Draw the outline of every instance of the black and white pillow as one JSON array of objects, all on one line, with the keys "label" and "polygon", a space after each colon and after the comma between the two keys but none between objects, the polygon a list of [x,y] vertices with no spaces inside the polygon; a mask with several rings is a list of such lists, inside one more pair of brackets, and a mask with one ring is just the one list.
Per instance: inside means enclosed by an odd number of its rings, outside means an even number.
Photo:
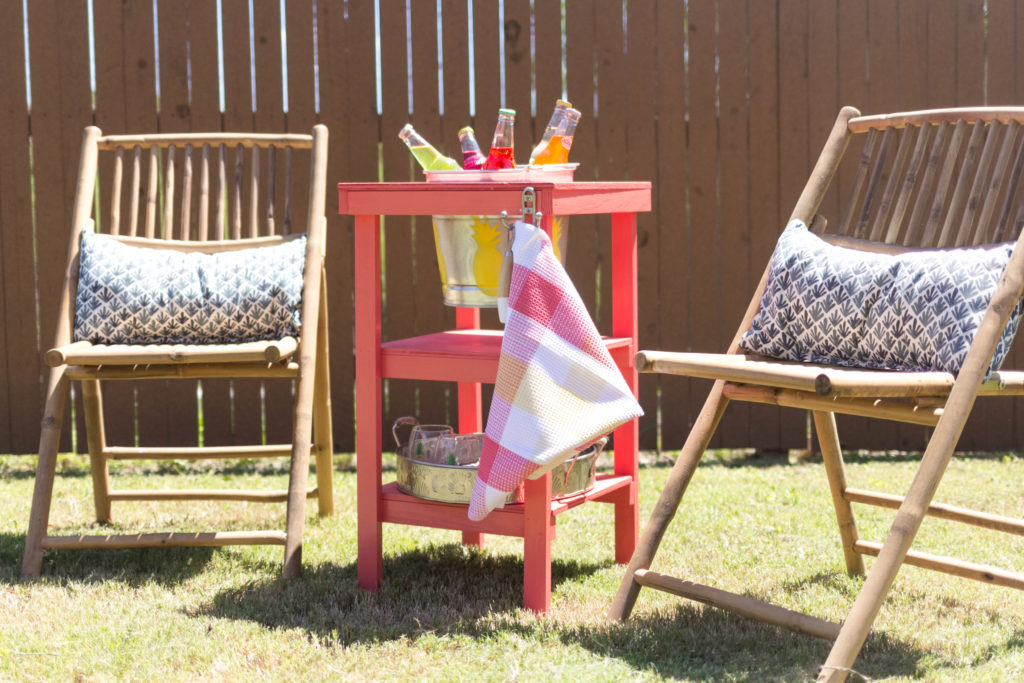
[{"label": "black and white pillow", "polygon": [[[739,344],[745,350],[783,359],[892,370],[937,370],[959,372],[1011,252],[1013,244],[961,249],[912,251],[897,255],[870,253],[831,245],[809,231],[800,220],[786,226],[773,255],[761,307]],[[989,372],[999,370],[1021,319],[1022,307],[1019,301],[999,342]]]},{"label": "black and white pillow", "polygon": [[306,240],[305,235],[278,245],[209,254],[130,246],[104,235],[87,230],[82,233],[78,290],[76,298],[75,339],[101,343],[230,343],[274,339],[297,334],[301,323],[301,303]]}]

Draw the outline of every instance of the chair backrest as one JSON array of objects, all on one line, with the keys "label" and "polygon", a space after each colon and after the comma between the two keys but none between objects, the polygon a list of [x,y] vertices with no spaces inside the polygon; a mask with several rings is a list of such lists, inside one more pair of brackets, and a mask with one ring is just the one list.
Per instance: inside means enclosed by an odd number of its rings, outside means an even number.
[{"label": "chair backrest", "polygon": [[827,233],[903,246],[936,248],[977,245],[1017,239],[1024,219],[1024,108],[983,108],[934,110],[863,117],[854,109],[845,107],[794,215],[811,225],[830,178],[838,171],[844,178],[843,187],[833,188],[840,193],[838,215],[826,216],[828,226],[817,225]]},{"label": "chair backrest", "polygon": [[327,128],[317,124],[311,134],[197,133],[104,136],[96,126],[84,129],[67,266],[56,345],[69,342],[76,279],[79,232],[91,219],[98,230],[130,242],[137,238],[174,241],[174,247],[212,251],[279,242],[292,234],[307,234],[306,273],[315,276],[307,279],[306,287],[318,286],[325,233]]}]

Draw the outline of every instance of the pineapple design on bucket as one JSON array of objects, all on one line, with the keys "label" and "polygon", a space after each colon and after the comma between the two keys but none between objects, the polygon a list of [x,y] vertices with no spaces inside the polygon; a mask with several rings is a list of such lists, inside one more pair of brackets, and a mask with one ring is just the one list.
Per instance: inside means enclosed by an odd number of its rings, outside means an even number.
[{"label": "pineapple design on bucket", "polygon": [[500,223],[490,223],[485,216],[474,216],[472,226],[474,239],[477,245],[473,261],[473,274],[477,286],[486,296],[496,296],[498,292],[498,277],[502,260],[505,237],[505,231]]}]

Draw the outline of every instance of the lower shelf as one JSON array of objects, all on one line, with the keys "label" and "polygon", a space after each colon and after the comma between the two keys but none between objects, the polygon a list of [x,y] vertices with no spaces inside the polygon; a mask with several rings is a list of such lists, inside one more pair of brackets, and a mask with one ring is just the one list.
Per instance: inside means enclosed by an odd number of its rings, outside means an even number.
[{"label": "lower shelf", "polygon": [[[414,497],[401,492],[394,481],[383,486],[381,491],[382,517],[383,522],[521,537],[525,535],[524,504],[512,504],[493,511],[481,522],[473,522],[467,518],[467,505],[435,502]],[[598,475],[594,488],[579,494],[551,500],[551,515],[555,516],[585,502],[617,502],[636,498],[632,479],[629,475]]]}]

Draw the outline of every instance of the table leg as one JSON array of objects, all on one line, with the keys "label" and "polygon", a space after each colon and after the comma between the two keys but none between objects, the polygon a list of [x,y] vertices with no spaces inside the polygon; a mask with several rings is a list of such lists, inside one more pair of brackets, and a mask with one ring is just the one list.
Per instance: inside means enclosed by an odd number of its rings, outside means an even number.
[{"label": "table leg", "polygon": [[551,544],[554,538],[555,520],[551,512],[551,472],[536,479],[527,479],[525,483],[524,524],[524,607],[537,613],[546,613],[550,611],[551,590]]},{"label": "table leg", "polygon": [[[638,295],[637,286],[638,268],[636,232],[637,228],[636,215],[632,213],[612,213],[611,245],[612,249],[612,334],[616,337],[626,337],[632,340],[630,352],[617,364],[634,396],[638,396],[638,377],[633,360],[638,344]],[[639,534],[638,487],[638,420],[633,420],[614,431],[614,470],[616,475],[629,475],[634,479],[627,496],[614,503],[615,513],[616,562],[628,563],[636,546]]]},{"label": "table leg", "polygon": [[[482,414],[482,392],[480,383],[459,382],[457,390],[458,408],[458,429],[460,433],[481,432],[484,428]],[[456,308],[456,329],[480,329],[480,310],[476,308]],[[484,541],[483,533],[463,530],[462,535],[462,543],[483,549]]]},{"label": "table leg", "polygon": [[381,435],[383,426],[380,340],[381,336],[381,288],[379,219],[375,216],[355,216],[355,248],[354,298],[356,326],[355,331],[356,381],[356,413],[357,435],[356,444],[358,543],[357,573],[359,586],[366,590],[377,591],[382,577]]}]

